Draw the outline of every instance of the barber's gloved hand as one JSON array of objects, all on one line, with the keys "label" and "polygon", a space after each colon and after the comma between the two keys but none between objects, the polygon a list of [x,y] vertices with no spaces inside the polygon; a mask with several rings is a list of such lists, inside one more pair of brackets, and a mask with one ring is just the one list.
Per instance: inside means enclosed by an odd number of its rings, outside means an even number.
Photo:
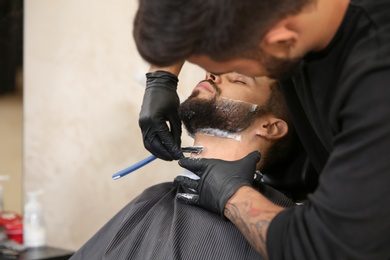
[{"label": "barber's gloved hand", "polygon": [[181,185],[180,186],[184,188],[185,191],[182,193],[178,193],[177,195],[177,199],[181,202],[185,204],[195,205],[198,206],[199,204],[199,196],[196,189],[198,185],[199,181],[200,180],[195,180],[185,176],[179,175],[174,180],[174,184],[177,186]]},{"label": "barber's gloved hand", "polygon": [[256,151],[239,160],[235,161],[226,161],[215,159],[183,158],[179,160],[179,165],[191,171],[200,177],[200,180],[196,181],[190,179],[182,176],[176,177],[175,182],[183,186],[191,189],[195,189],[196,193],[186,193],[177,195],[178,200],[188,204],[201,206],[211,212],[219,214],[224,217],[224,211],[226,203],[235,192],[242,186],[252,186],[256,169],[256,165],[259,161],[261,157],[260,152]]},{"label": "barber's gloved hand", "polygon": [[[158,158],[169,161],[180,159],[183,155],[180,148],[181,142],[181,121],[178,115],[178,109],[180,101],[176,91],[177,87],[178,79],[174,74],[164,71],[158,71],[145,74],[147,75],[146,87],[140,114],[139,119],[139,125],[141,129],[145,148]],[[170,123],[168,128],[167,121]]]}]

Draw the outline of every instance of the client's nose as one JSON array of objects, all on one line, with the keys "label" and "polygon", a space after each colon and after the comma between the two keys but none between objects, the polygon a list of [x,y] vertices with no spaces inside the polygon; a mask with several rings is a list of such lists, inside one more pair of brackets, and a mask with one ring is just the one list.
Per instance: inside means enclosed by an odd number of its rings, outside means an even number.
[{"label": "client's nose", "polygon": [[210,80],[217,84],[220,83],[221,83],[221,76],[213,74],[214,73],[207,72],[206,75],[206,80]]}]

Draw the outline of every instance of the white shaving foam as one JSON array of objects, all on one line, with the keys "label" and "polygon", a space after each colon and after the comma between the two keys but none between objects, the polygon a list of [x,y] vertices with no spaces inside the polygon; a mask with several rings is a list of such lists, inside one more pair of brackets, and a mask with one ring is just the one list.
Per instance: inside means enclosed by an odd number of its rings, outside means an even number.
[{"label": "white shaving foam", "polygon": [[224,97],[221,97],[221,99],[227,102],[227,103],[232,101],[236,103],[241,103],[246,104],[250,106],[251,106],[250,111],[248,112],[253,112],[257,109],[258,105],[256,104],[254,104],[240,100],[237,100]]},{"label": "white shaving foam", "polygon": [[197,131],[195,132],[207,135],[219,137],[221,138],[232,139],[237,141],[241,141],[242,139],[241,135],[239,134],[234,133],[218,129],[212,128],[205,128],[201,129],[197,129]]}]

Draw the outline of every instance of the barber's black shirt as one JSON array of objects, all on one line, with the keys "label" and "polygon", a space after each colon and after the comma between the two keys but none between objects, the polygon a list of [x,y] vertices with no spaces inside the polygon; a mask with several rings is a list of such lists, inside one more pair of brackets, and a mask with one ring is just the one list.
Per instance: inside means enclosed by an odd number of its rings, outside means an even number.
[{"label": "barber's black shirt", "polygon": [[[287,84],[282,84],[282,88],[293,87],[303,112],[301,113],[290,97],[286,95],[298,133],[306,150],[317,168],[321,173],[318,188],[304,205],[283,211],[273,220],[269,228],[267,238],[267,247],[270,259],[365,259],[390,259],[390,0],[351,0],[346,16],[333,40],[325,50],[307,55],[302,68]],[[310,122],[309,126],[301,123],[303,116]],[[314,133],[318,138],[315,142],[310,133]]]}]

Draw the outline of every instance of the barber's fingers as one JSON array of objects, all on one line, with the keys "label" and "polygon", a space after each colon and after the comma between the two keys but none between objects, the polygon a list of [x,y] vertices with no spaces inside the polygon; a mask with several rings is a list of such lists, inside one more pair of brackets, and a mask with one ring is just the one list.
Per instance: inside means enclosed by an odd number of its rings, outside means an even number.
[{"label": "barber's fingers", "polygon": [[176,196],[179,202],[180,201],[182,203],[192,205],[199,205],[199,195],[195,194],[183,193],[178,193]]},{"label": "barber's fingers", "polygon": [[210,160],[213,160],[211,159],[206,159],[198,158],[184,157],[186,158],[181,158],[178,163],[179,163],[180,166],[187,169],[192,172],[201,177],[203,174],[208,165]]},{"label": "barber's fingers", "polygon": [[161,121],[160,124],[153,127],[149,127],[148,129],[141,127],[143,134],[143,139],[145,148],[158,158],[168,161],[177,160],[184,156],[180,148],[180,143],[181,127],[180,122],[176,122],[180,126],[172,127],[174,123],[170,123],[173,132],[171,133],[166,123]]},{"label": "barber's fingers", "polygon": [[175,160],[177,160],[183,157],[185,157],[184,156],[180,148],[181,146],[181,135],[182,133],[181,120],[178,114],[174,113],[175,114],[170,115],[169,120],[170,127],[173,143],[172,147],[169,147],[172,155],[173,156]]},{"label": "barber's fingers", "polygon": [[156,133],[158,136],[162,144],[173,160],[177,160],[184,156],[180,148],[181,142],[181,123],[180,119],[177,114],[176,114],[169,116],[169,122],[170,128],[169,130],[166,124],[160,124],[160,125],[157,129]]},{"label": "barber's fingers", "polygon": [[175,185],[177,186],[181,186],[184,188],[194,192],[195,193],[178,193],[176,196],[179,202],[192,205],[198,205],[199,203],[199,196],[196,192],[196,191],[198,184],[198,180],[195,180],[184,176],[178,175],[174,180]]},{"label": "barber's fingers", "polygon": [[198,184],[199,180],[196,180],[189,178],[188,177],[179,175],[174,180],[175,185],[180,185],[186,188],[196,191]]},{"label": "barber's fingers", "polygon": [[153,133],[146,136],[144,138],[144,145],[146,149],[154,155],[159,158],[167,161],[171,161],[174,159],[169,151],[162,141],[157,133]]}]

